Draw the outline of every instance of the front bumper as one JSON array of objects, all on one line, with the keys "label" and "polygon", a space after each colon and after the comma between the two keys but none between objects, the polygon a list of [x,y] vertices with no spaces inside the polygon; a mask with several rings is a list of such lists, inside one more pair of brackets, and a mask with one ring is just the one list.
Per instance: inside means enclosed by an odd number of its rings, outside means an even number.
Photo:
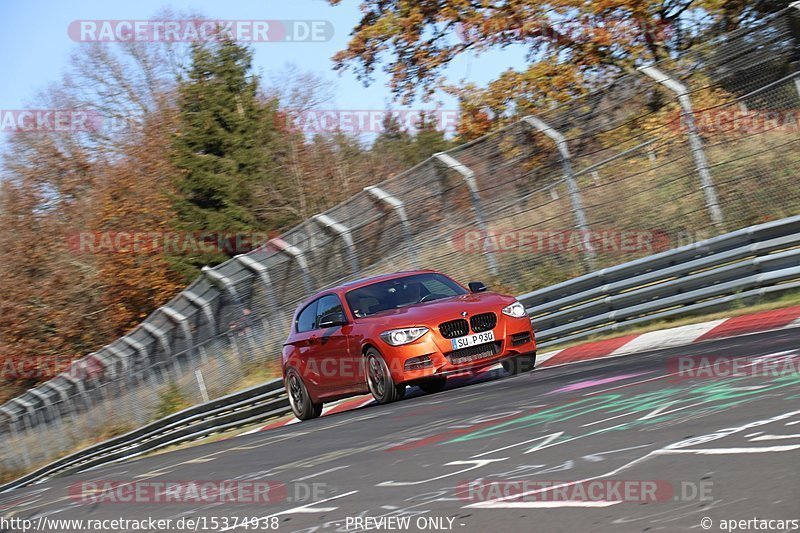
[{"label": "front bumper", "polygon": [[[456,358],[450,357],[453,351],[451,339],[443,337],[437,328],[433,328],[419,340],[413,343],[397,347],[385,346],[384,351],[393,378],[396,383],[404,383],[471,371],[493,365],[505,359],[536,351],[536,343],[530,320],[526,317],[515,318],[502,315],[493,329],[496,347],[492,354],[464,362],[459,362]],[[427,356],[430,360],[430,364],[424,367],[410,369],[406,368],[406,360]],[[524,334],[529,334],[529,338],[525,342]]]}]

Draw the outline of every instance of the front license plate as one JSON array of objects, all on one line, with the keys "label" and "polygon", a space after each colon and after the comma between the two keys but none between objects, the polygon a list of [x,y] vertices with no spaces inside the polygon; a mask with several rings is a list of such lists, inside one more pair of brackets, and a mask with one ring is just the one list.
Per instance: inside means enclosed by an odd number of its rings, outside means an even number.
[{"label": "front license plate", "polygon": [[452,346],[454,350],[465,348],[469,347],[494,341],[495,339],[493,331],[489,331],[457,338],[451,339]]}]

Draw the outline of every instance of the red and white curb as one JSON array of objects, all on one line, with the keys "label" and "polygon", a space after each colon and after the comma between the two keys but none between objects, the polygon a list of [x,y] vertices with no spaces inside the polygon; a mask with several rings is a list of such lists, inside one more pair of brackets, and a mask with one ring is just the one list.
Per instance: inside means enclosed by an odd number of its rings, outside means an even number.
[{"label": "red and white curb", "polygon": [[610,339],[586,343],[541,354],[537,359],[537,366],[551,366],[607,357],[612,357],[653,350],[687,345],[710,340],[746,334],[800,326],[800,305],[788,308],[766,311],[735,317],[716,320],[639,334],[623,336]]},{"label": "red and white curb", "polygon": [[[704,341],[785,328],[800,327],[800,305],[787,308],[767,311],[644,333],[624,336],[587,343],[539,354],[536,363],[536,367],[546,367],[602,358],[619,356],[653,350],[687,345]],[[323,409],[322,416],[343,412],[371,405],[374,401],[371,395],[362,395],[326,405]],[[239,435],[245,435],[297,423],[298,419],[288,415],[263,426],[248,430]],[[484,373],[499,369],[502,365],[498,364],[481,370],[477,375],[471,376],[468,380],[474,379]]]}]

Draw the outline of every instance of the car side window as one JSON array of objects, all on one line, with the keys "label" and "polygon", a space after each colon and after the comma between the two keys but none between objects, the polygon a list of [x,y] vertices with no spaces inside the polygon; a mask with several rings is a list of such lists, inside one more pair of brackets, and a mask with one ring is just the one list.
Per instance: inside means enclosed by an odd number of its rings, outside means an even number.
[{"label": "car side window", "polygon": [[318,300],[318,305],[316,315],[316,327],[319,327],[322,317],[331,313],[338,312],[343,314],[343,310],[342,305],[338,297],[334,293],[323,297]]},{"label": "car side window", "polygon": [[318,299],[306,306],[299,314],[296,321],[296,331],[300,333],[312,330],[316,328],[317,318],[317,310],[320,300]]}]

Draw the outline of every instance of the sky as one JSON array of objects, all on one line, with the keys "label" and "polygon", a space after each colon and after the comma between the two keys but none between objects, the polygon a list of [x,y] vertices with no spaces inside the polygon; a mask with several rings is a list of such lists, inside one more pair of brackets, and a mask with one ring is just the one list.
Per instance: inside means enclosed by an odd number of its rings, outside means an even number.
[{"label": "sky", "polygon": [[[375,74],[375,81],[366,88],[350,70],[340,73],[333,70],[332,54],[346,47],[350,32],[359,19],[359,1],[343,0],[341,5],[333,7],[323,0],[140,0],[119,2],[104,0],[24,0],[0,0],[0,20],[4,20],[4,31],[0,33],[0,49],[6,57],[0,89],[0,110],[16,110],[28,108],[37,91],[58,80],[66,67],[71,53],[83,43],[73,41],[68,33],[70,22],[84,20],[145,20],[155,17],[165,8],[177,12],[197,12],[211,19],[260,20],[323,20],[332,23],[333,36],[328,42],[271,42],[253,43],[255,68],[267,81],[287,64],[295,64],[300,71],[308,71],[332,82],[333,96],[329,108],[348,110],[378,110],[401,108],[393,99],[388,87],[388,77],[379,69]],[[525,64],[523,50],[493,51],[477,57],[471,54],[459,58],[448,68],[447,75],[454,82],[464,79],[482,86],[509,67],[520,69]],[[455,109],[455,101],[445,95],[438,95],[442,109]],[[411,107],[429,109],[435,105],[416,102]]]}]

